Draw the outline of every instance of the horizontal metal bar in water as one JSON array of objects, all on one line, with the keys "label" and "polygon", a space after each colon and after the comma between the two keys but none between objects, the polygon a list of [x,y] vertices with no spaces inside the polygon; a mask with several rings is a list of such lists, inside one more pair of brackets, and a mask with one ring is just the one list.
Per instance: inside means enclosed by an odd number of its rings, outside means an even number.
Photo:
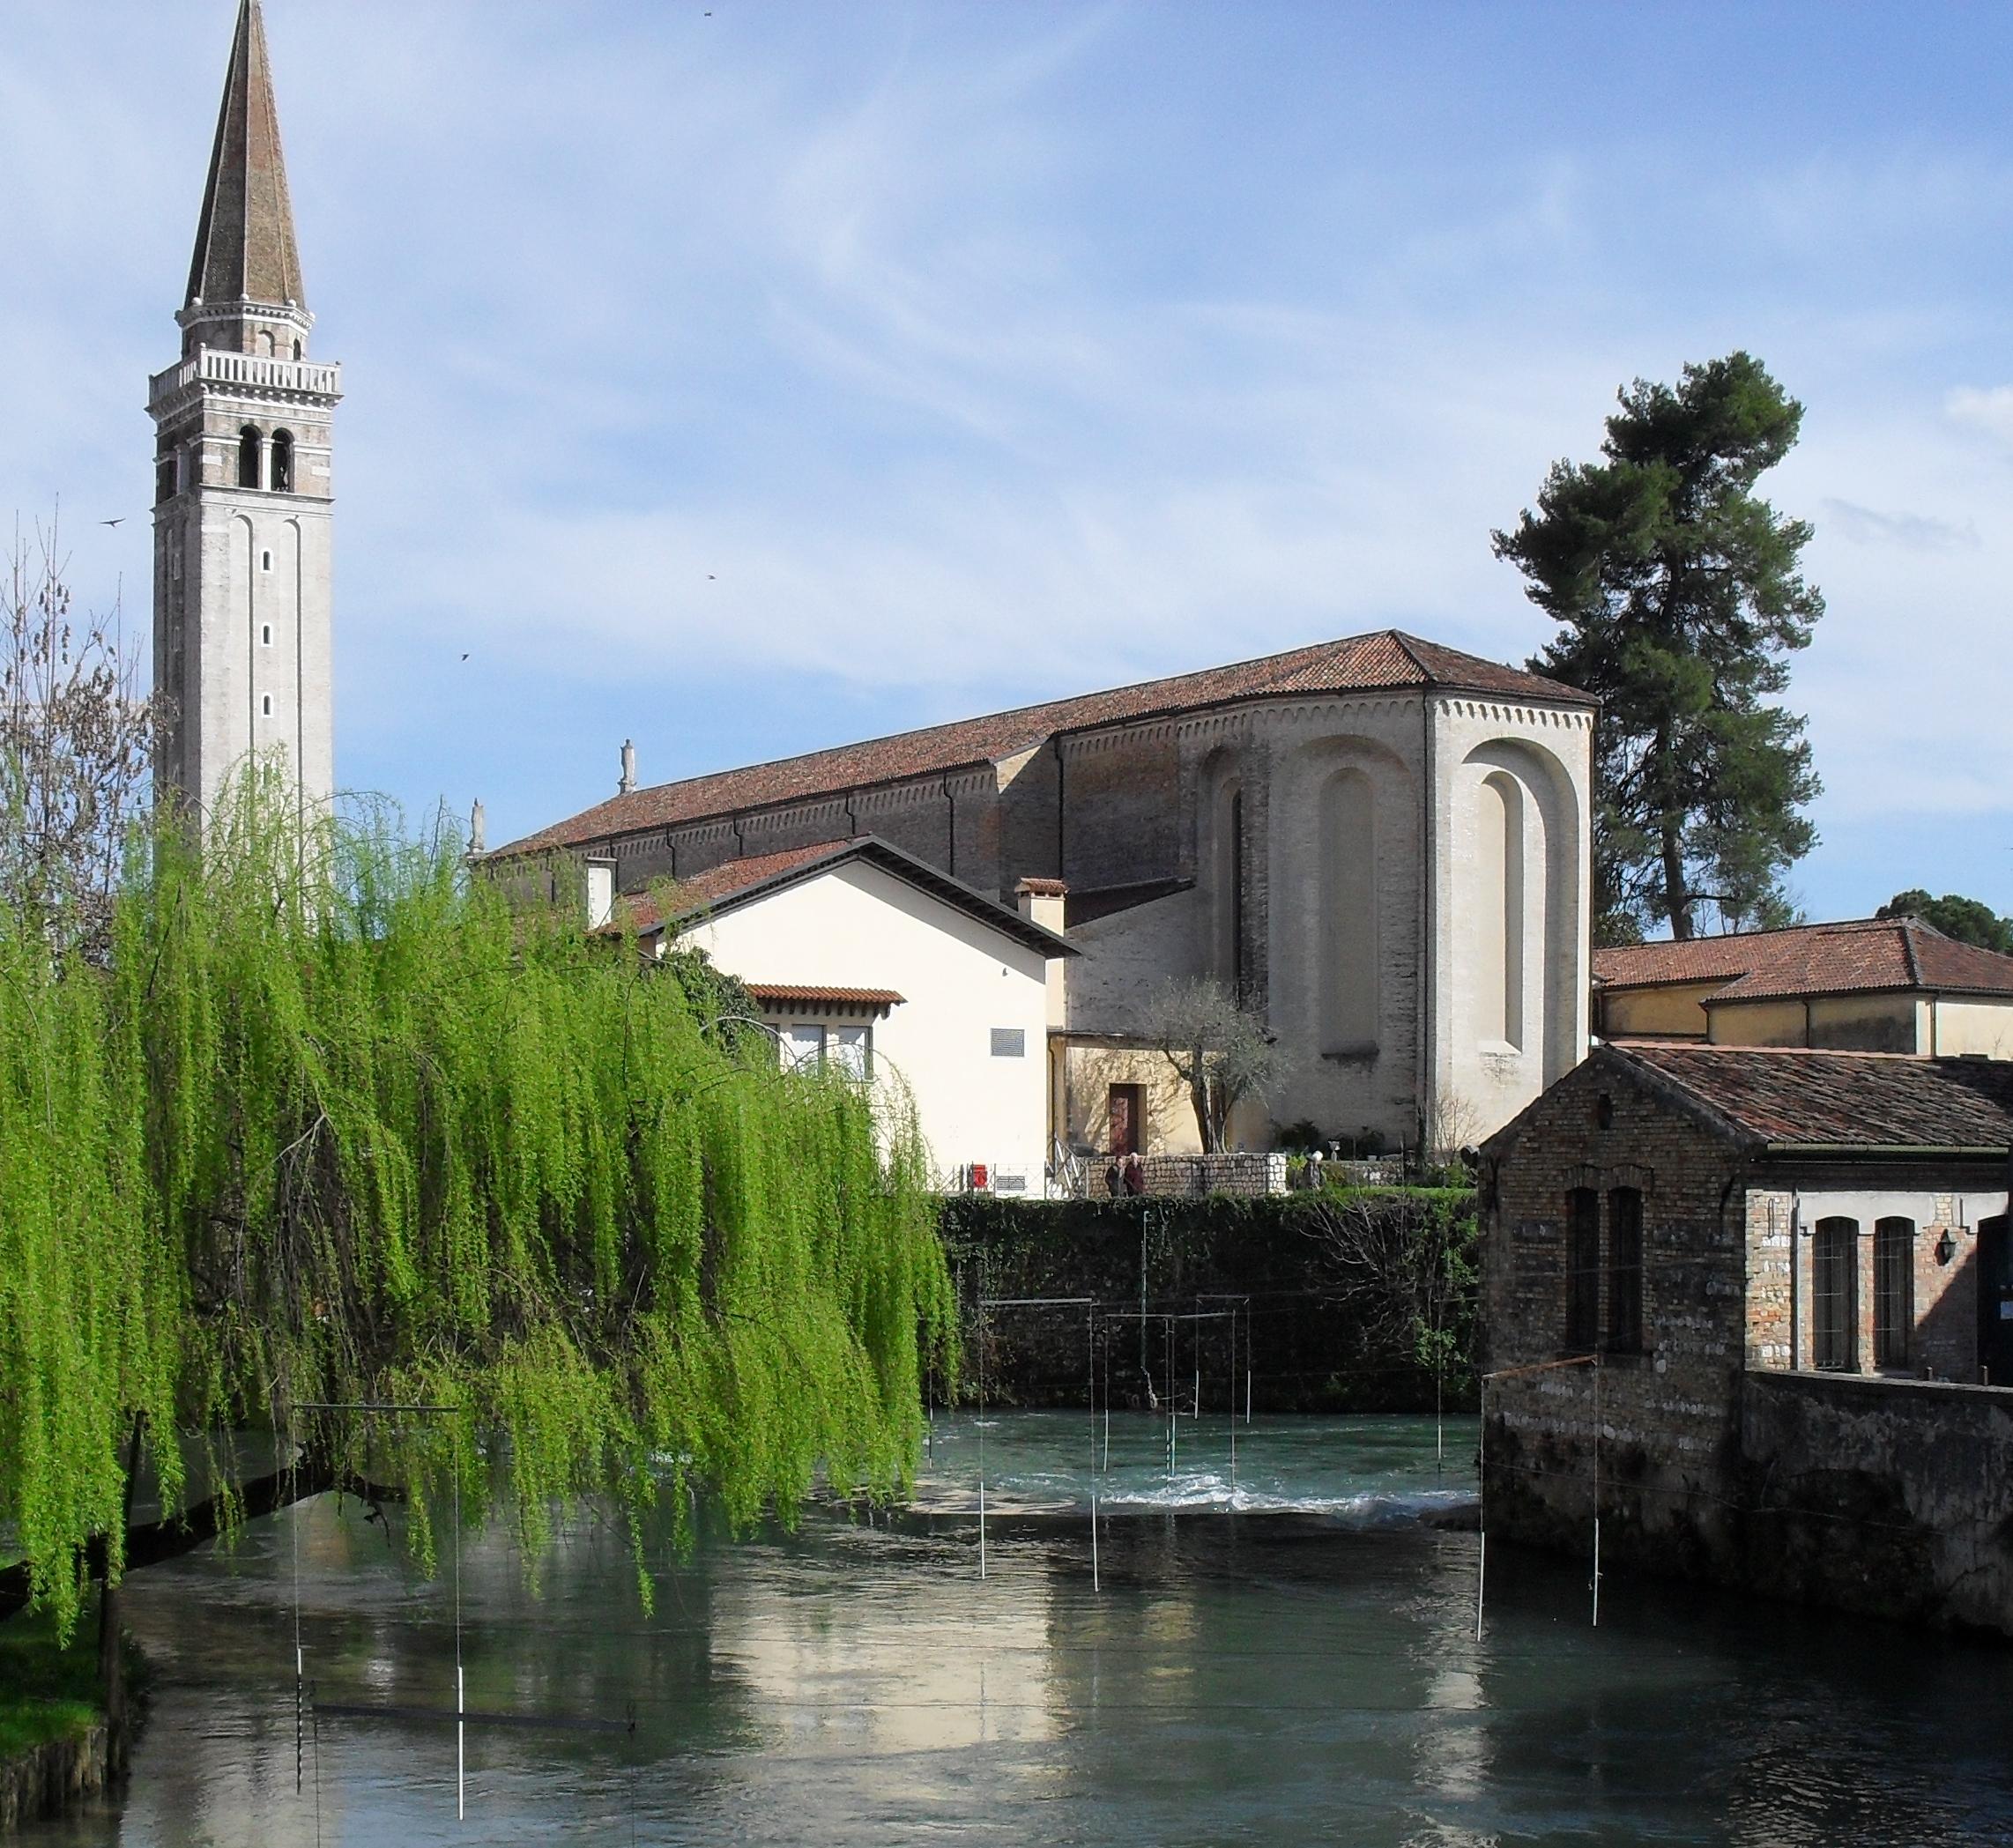
[{"label": "horizontal metal bar in water", "polygon": [[407,1405],[375,1402],[336,1403],[297,1402],[288,1409],[294,1412],[346,1412],[376,1414],[460,1414],[470,1408],[464,1406],[415,1404]]},{"label": "horizontal metal bar in water", "polygon": [[312,1711],[319,1717],[431,1721],[509,1726],[541,1730],[630,1734],[636,1729],[634,1718],[618,1720],[392,1704],[382,1705],[325,1703],[313,1702]]},{"label": "horizontal metal bar in water", "polygon": [[981,1299],[980,1306],[984,1309],[1015,1307],[1071,1306],[1081,1307],[1093,1305],[1097,1299],[1091,1297],[1037,1297],[1015,1299]]}]

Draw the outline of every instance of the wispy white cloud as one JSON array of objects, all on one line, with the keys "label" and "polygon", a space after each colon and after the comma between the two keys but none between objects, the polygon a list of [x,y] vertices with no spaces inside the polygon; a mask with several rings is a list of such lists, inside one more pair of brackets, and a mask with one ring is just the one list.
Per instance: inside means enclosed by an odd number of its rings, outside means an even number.
[{"label": "wispy white cloud", "polygon": [[[1501,659],[1522,659],[1547,631],[1487,537],[1532,500],[1552,459],[1593,453],[1616,385],[1742,345],[1760,353],[1809,406],[1804,441],[1769,491],[1818,525],[1808,563],[1831,608],[1793,683],[1829,787],[1818,822],[1836,842],[1902,839],[1928,817],[2007,818],[2013,745],[1976,725],[1947,752],[1953,684],[1974,711],[2013,704],[2006,623],[2013,531],[1996,445],[2013,439],[2013,387],[1994,387],[2012,332],[2013,145],[1995,104],[1906,108],[1877,130],[1856,94],[1741,93],[1740,71],[1799,69],[1741,37],[1811,26],[1727,17],[1690,85],[1674,71],[1653,115],[1611,104],[1645,52],[1624,9],[1577,14],[1582,70],[1478,13],[1461,34],[1373,7],[1252,15],[1130,7],[715,9],[500,0],[355,0],[341,8],[272,7],[269,19],[320,350],[348,365],[338,455],[343,772],[413,798],[481,783],[497,834],[539,824],[605,777],[605,733],[635,732],[661,775],[719,762],[1397,621]],[[167,359],[229,22],[137,0],[17,0],[0,88],[10,287],[0,294],[0,506],[104,495],[137,511],[148,490],[141,381]],[[146,582],[144,522],[80,547],[79,568]],[[444,675],[473,642],[481,701]],[[1868,36],[1865,66],[1892,87],[1894,59]],[[722,721],[719,687],[762,690]]]},{"label": "wispy white cloud", "polygon": [[1954,422],[1982,432],[2009,442],[2013,442],[2013,385],[1987,388],[1961,387],[1952,390],[1946,399],[1946,412]]},{"label": "wispy white cloud", "polygon": [[1975,523],[1968,521],[1960,523],[1917,514],[1884,512],[1829,497],[1820,504],[1821,515],[1854,544],[1894,546],[1914,552],[1945,552],[1979,548],[1982,542]]}]

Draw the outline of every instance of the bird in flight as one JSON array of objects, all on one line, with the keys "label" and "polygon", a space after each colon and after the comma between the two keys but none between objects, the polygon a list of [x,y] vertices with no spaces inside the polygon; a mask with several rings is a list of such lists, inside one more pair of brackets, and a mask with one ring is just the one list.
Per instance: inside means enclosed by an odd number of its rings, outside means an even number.
[{"label": "bird in flight", "polygon": [[123,523],[124,516],[103,520],[99,523],[108,527],[114,527]]},{"label": "bird in flight", "polygon": [[459,658],[464,662],[467,661],[470,657],[469,652],[464,652]]}]

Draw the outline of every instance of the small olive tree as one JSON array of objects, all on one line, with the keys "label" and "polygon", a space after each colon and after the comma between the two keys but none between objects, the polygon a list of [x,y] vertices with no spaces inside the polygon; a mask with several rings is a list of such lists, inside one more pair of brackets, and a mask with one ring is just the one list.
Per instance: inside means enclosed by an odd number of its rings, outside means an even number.
[{"label": "small olive tree", "polygon": [[29,538],[18,529],[0,576],[0,902],[41,921],[56,948],[103,958],[110,912],[130,834],[150,808],[160,708],[138,691],[135,664],[124,649],[116,603],[108,614],[76,613],[56,520]]},{"label": "small olive tree", "polygon": [[1241,1100],[1264,1095],[1281,1075],[1277,1046],[1260,1016],[1241,1006],[1233,992],[1221,982],[1206,978],[1168,982],[1155,994],[1148,1009],[1148,1034],[1188,1091],[1204,1150],[1214,1154],[1223,1149],[1230,1112]]}]

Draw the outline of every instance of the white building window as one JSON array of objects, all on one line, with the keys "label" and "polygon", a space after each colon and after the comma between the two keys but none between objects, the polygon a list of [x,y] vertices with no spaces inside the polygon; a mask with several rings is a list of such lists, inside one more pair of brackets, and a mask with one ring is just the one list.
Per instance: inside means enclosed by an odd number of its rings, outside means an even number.
[{"label": "white building window", "polygon": [[839,1025],[828,1029],[827,1059],[831,1068],[849,1078],[862,1080],[871,1077],[871,1028],[862,1025]]},{"label": "white building window", "polygon": [[1024,1058],[1026,1054],[1026,1034],[1023,1028],[996,1028],[991,1030],[991,1056],[997,1058]]},{"label": "white building window", "polygon": [[873,1030],[870,1024],[792,1022],[778,1028],[779,1059],[785,1069],[825,1070],[853,1080],[865,1080],[873,1077]]},{"label": "white building window", "polygon": [[269,550],[263,550],[261,553],[261,570],[269,573],[272,570],[272,553]]},{"label": "white building window", "polygon": [[269,694],[262,695],[261,705],[262,716],[271,716],[272,713],[272,696]]},{"label": "white building window", "polygon": [[272,630],[270,623],[262,625],[261,638],[262,645],[270,646],[272,641]]}]

